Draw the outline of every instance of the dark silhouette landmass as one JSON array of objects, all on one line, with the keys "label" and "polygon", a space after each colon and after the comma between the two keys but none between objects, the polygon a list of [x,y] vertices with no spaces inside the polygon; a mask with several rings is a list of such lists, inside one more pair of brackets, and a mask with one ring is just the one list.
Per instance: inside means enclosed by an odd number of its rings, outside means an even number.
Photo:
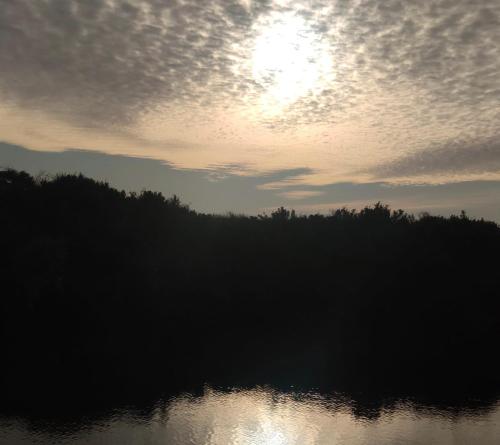
[{"label": "dark silhouette landmass", "polygon": [[36,179],[24,172],[5,170],[0,172],[0,339],[2,347],[0,390],[4,401],[24,403],[61,396],[119,394],[134,391],[143,394],[197,385],[240,386],[262,384],[330,388],[349,391],[422,392],[430,398],[444,390],[460,399],[462,393],[480,391],[491,394],[499,388],[500,252],[500,228],[493,222],[471,219],[464,213],[446,218],[424,214],[417,218],[379,203],[358,211],[339,208],[328,215],[299,215],[282,207],[269,215],[249,216],[200,214],[188,208],[177,197],[167,198],[156,192],[126,193],[78,174]]}]

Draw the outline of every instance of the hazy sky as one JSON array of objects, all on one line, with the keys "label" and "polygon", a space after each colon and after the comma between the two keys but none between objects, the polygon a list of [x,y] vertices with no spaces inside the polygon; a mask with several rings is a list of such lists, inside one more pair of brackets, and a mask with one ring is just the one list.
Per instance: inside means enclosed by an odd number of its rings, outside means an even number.
[{"label": "hazy sky", "polygon": [[[479,208],[479,213],[500,205],[500,197],[490,189],[500,178],[500,2],[496,0],[311,0],[307,1],[203,0],[0,0],[0,141],[0,162],[17,168],[12,145],[46,153],[74,149],[98,152],[117,162],[127,156],[165,162],[164,184],[171,184],[169,189],[186,188],[190,178],[171,182],[178,172],[200,176],[199,196],[205,196],[204,208],[253,211],[280,203],[306,209],[325,209],[334,203],[356,204],[385,197],[384,193],[354,199],[348,192],[333,199],[330,190],[343,186],[416,190],[419,201],[401,199],[400,206],[418,209]],[[208,183],[230,188],[235,180],[246,185],[235,205],[221,206],[202,190]],[[436,196],[435,189],[463,187],[463,196]],[[23,162],[31,171],[41,170],[40,157],[35,154]],[[111,167],[107,179],[115,178]],[[264,191],[267,201],[258,201]],[[97,169],[87,173],[98,177]]]}]

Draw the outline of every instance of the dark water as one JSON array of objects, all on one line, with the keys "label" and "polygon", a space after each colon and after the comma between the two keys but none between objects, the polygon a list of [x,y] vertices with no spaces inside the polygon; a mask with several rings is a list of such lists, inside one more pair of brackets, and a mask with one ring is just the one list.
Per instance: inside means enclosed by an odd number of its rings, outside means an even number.
[{"label": "dark water", "polygon": [[433,407],[402,399],[384,402],[375,406],[356,402],[342,395],[327,396],[314,393],[305,394],[290,392],[285,393],[265,388],[246,390],[218,391],[207,387],[200,396],[186,394],[158,401],[147,409],[139,409],[133,406],[113,410],[94,416],[32,418],[11,415],[0,417],[0,444],[8,445],[55,444],[99,445],[157,444],[180,445],[314,445],[441,444],[473,444],[496,445],[500,443],[500,403],[482,406],[456,408],[449,406]]}]

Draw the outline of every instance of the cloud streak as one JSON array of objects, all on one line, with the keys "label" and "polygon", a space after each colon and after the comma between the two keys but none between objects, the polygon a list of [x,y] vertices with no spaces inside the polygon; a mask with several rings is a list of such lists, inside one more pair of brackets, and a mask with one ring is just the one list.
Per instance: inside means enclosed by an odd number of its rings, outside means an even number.
[{"label": "cloud streak", "polygon": [[380,178],[393,178],[424,177],[432,175],[445,174],[469,174],[494,173],[500,171],[500,136],[476,141],[453,141],[441,146],[431,148],[419,153],[413,153],[389,163],[378,166],[370,171]]}]

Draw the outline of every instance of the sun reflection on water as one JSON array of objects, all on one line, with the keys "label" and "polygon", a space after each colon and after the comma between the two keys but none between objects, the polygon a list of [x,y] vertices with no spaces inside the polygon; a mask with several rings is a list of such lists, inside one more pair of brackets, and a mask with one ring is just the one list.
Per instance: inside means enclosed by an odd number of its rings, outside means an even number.
[{"label": "sun reflection on water", "polygon": [[135,445],[139,444],[166,445],[385,445],[436,444],[445,445],[468,444],[497,445],[500,434],[500,403],[483,410],[448,411],[423,406],[407,401],[361,404],[337,395],[326,395],[307,393],[283,393],[267,388],[248,390],[217,391],[207,387],[202,396],[184,394],[166,401],[158,401],[155,407],[145,410],[137,410],[131,407],[114,411],[108,416],[94,420],[82,418],[76,423],[54,422],[27,423],[21,419],[0,418],[0,442],[15,445],[32,445],[42,443],[56,443],[62,445]]},{"label": "sun reflection on water", "polygon": [[207,389],[204,395],[197,399],[180,397],[172,402],[167,410],[167,443],[202,445],[333,445],[337,444],[360,445],[427,443],[439,443],[445,445],[465,443],[471,438],[480,436],[483,444],[495,444],[495,434],[500,434],[500,410],[493,411],[484,417],[482,422],[471,422],[466,415],[462,418],[450,416],[445,413],[425,412],[415,409],[411,403],[400,402],[387,409],[382,409],[373,415],[359,416],[354,413],[352,403],[339,397],[325,397],[314,394],[285,394],[267,389],[261,389],[224,392]]}]

